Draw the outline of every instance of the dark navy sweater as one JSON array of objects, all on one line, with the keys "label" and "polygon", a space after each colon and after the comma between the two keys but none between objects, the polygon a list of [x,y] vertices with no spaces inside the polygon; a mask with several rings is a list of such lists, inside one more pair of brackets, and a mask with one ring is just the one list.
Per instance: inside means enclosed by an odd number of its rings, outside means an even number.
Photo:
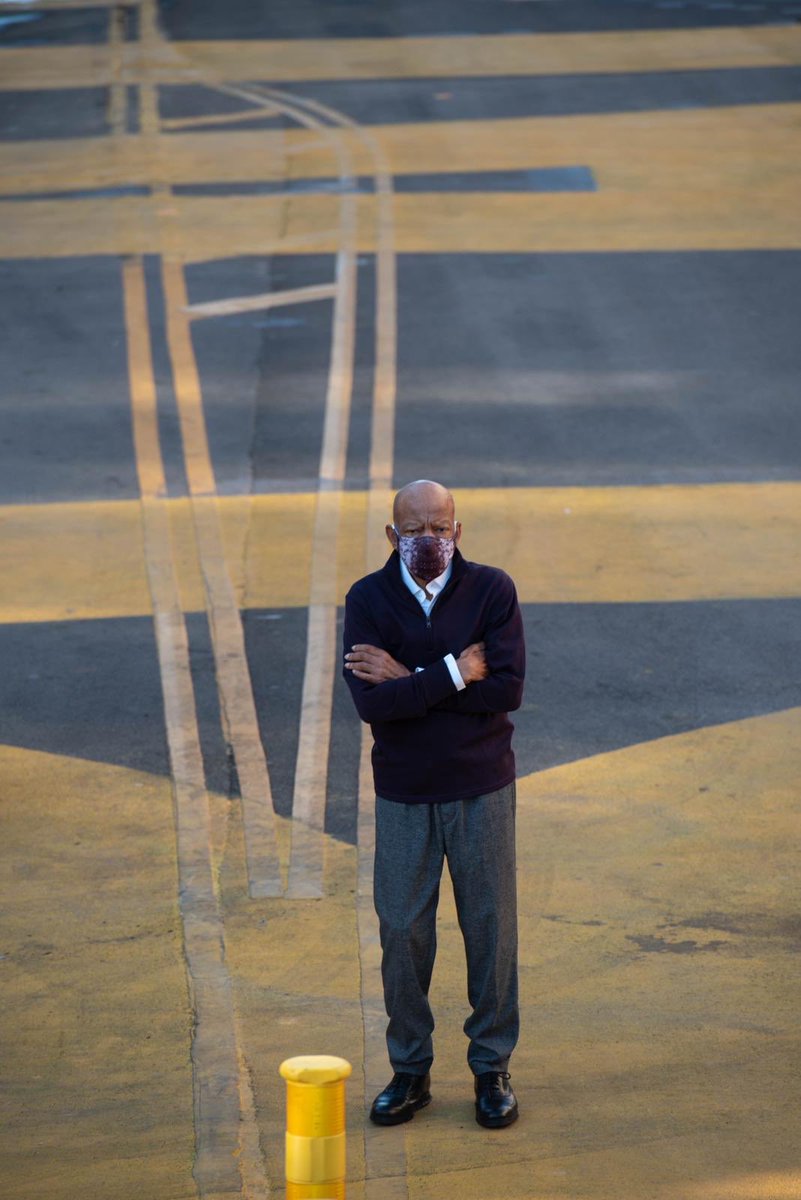
[{"label": "dark navy sweater", "polygon": [[[511,783],[516,775],[511,740],[514,727],[507,714],[521,706],[525,661],[522,621],[514,584],[502,570],[466,561],[456,550],[451,576],[428,616],[401,579],[399,555],[395,551],[382,569],[355,582],[345,600],[344,654],[355,644],[366,643],[383,649],[413,673],[406,677],[371,685],[343,669],[360,717],[371,725],[374,741],[372,760],[376,793],[384,798],[409,803],[442,802],[490,793]],[[489,675],[458,692],[443,659],[448,652],[457,658],[469,644],[484,641]]]}]

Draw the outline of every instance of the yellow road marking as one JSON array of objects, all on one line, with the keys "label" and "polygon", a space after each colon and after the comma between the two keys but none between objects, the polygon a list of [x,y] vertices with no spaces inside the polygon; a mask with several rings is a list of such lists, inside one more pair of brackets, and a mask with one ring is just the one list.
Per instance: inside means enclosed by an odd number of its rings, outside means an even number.
[{"label": "yellow road marking", "polygon": [[[258,726],[238,604],[231,582],[221,533],[215,480],[209,451],[200,385],[186,310],[188,306],[183,268],[175,261],[162,258],[162,279],[165,301],[167,342],[171,361],[195,540],[200,563],[224,729],[237,765],[246,846],[250,895],[258,898],[280,894],[282,889],[269,770]],[[161,140],[156,88],[144,83],[140,88],[140,116],[144,139],[149,149],[154,198],[151,203],[163,251],[172,245],[175,227],[171,196],[162,168],[167,154]],[[160,35],[155,22],[155,7],[149,1],[141,13],[143,43],[147,51],[159,44]]]},{"label": "yellow road marking", "polygon": [[125,135],[127,126],[127,94],[126,85],[121,81],[122,71],[122,54],[125,38],[126,13],[124,8],[115,5],[109,12],[109,49],[113,79],[109,88],[108,121],[112,137]]},{"label": "yellow road marking", "polygon": [[[392,174],[521,169],[582,164],[591,168],[600,186],[625,190],[676,188],[678,182],[691,191],[717,187],[758,188],[765,182],[797,180],[801,147],[801,103],[683,110],[423,123],[347,128],[344,133],[357,175],[374,172],[373,151],[381,155]],[[275,181],[283,179],[283,156],[293,157],[293,177],[307,180],[331,175],[331,151],[314,130],[176,133],[165,139],[159,167],[166,182],[177,184]],[[0,194],[10,194],[149,184],[153,180],[153,139],[129,134],[120,148],[112,138],[0,143]]]},{"label": "yellow road marking", "polygon": [[[775,182],[756,192],[750,188],[711,190],[674,189],[632,192],[617,190],[583,194],[433,193],[395,196],[396,242],[398,253],[556,253],[612,251],[795,250],[801,248],[801,216],[795,204],[799,186],[789,177]],[[178,222],[171,238],[172,253],[186,263],[243,255],[337,252],[337,203],[334,197],[301,195],[290,198],[233,196],[224,198],[171,197],[170,206]],[[13,202],[0,203],[0,257],[9,259],[159,253],[164,241],[148,199],[129,197],[117,199]],[[359,219],[357,248],[360,253],[376,253],[375,197],[356,197]]]},{"label": "yellow road marking", "polygon": [[263,897],[281,894],[273,802],[267,762],[260,735],[248,667],[238,601],[231,582],[221,530],[215,482],[208,446],[200,386],[186,313],[187,299],[183,272],[177,264],[164,261],[162,270],[167,318],[167,339],[170,352],[195,533],[202,572],[224,725],[237,765],[246,841],[250,895]]},{"label": "yellow road marking", "polygon": [[[801,570],[796,549],[801,539],[801,482],[612,487],[457,489],[456,496],[465,531],[464,550],[468,557],[502,566],[516,579],[524,603],[633,603],[801,596]],[[0,551],[7,576],[15,581],[0,604],[0,624],[145,616],[151,614],[137,501],[0,506]],[[218,498],[223,544],[232,569],[232,585],[247,609],[307,606],[316,495],[305,493]],[[351,583],[364,572],[367,495],[361,491],[343,493],[337,575],[325,603],[339,604]],[[204,611],[203,580],[195,563],[190,501],[178,499],[166,502],[173,528],[175,558],[183,611]],[[375,513],[379,531],[369,563],[371,570],[384,553],[381,539],[389,501]]]},{"label": "yellow road marking", "polygon": [[137,451],[156,455],[151,463],[144,461],[140,481],[146,567],[152,598],[175,802],[179,896],[184,932],[184,945],[196,1019],[192,1044],[196,1147],[194,1174],[202,1195],[239,1189],[239,1173],[236,1162],[240,1141],[239,1067],[228,977],[223,956],[223,929],[212,876],[209,808],[192,686],[187,635],[173,570],[168,511],[163,499],[163,473],[156,431],[156,398],[149,337],[144,275],[141,261],[127,260],[122,269],[132,408]]},{"label": "yellow road marking", "polygon": [[[383,151],[371,132],[314,101],[305,101],[308,107],[354,131],[370,157],[377,199],[375,274],[375,339],[369,479],[366,512],[365,545],[368,567],[381,565],[383,526],[392,482],[397,372],[397,291],[392,178]],[[386,1073],[385,1014],[380,984],[380,962],[377,920],[372,900],[372,885],[375,838],[374,797],[371,763],[372,736],[367,725],[362,724],[358,786],[358,840],[356,902],[360,968],[360,1000],[364,1045],[364,1102],[368,1108]],[[408,1200],[405,1136],[364,1126],[365,1196],[379,1196],[374,1184],[380,1179],[380,1200]]]},{"label": "yellow road marking", "polygon": [[[151,46],[143,60],[137,46],[125,47],[129,70],[126,82],[138,83],[143,72],[152,83],[191,83],[211,76],[232,81],[266,80],[284,82],[337,79],[385,79],[524,75],[531,76],[775,67],[801,64],[801,31],[792,26],[767,26],[615,32],[434,37],[220,41],[185,41],[180,44],[180,57],[163,46]],[[78,87],[111,82],[110,56],[104,46],[4,48],[4,90]]]},{"label": "yellow road marking", "polygon": [[[192,1172],[201,1197],[207,1200],[246,1188],[254,1200],[265,1200],[269,1190],[259,1150],[254,1107],[238,1036],[236,1012],[225,957],[225,932],[212,869],[210,813],[194,701],[186,630],[175,573],[167,509],[162,497],[142,493],[146,557],[153,604],[175,799],[180,901],[193,1016],[192,1053],[196,1152]],[[180,308],[186,301],[181,270],[162,263],[168,341],[175,384],[194,527],[208,600],[207,604],[223,718],[237,759],[251,890],[270,895],[281,891],[266,765],[258,733],[248,726],[255,718],[238,610],[231,611],[232,591],[226,574],[210,466],[198,390],[194,396],[188,320]],[[124,264],[126,328],[139,327],[139,338],[129,343],[129,356],[140,356],[130,389],[148,373],[151,379],[141,407],[152,408],[145,437],[157,426],[157,402],[149,343],[147,301],[142,264],[140,260]],[[145,136],[154,140],[154,165],[159,163],[157,97],[152,86],[140,86],[140,118]],[[145,0],[140,19],[140,41],[149,51],[158,44],[155,1]],[[156,217],[162,218],[166,187],[154,171]]]},{"label": "yellow road marking", "polygon": [[[353,383],[357,282],[355,242],[356,232],[356,198],[346,191],[339,198],[339,232],[337,250],[336,285],[332,315],[331,347],[314,524],[310,554],[310,581],[306,653],[293,793],[291,850],[287,895],[297,897],[317,898],[323,894],[324,830],[334,675],[338,658],[336,640],[336,602],[331,593],[336,586],[338,542],[341,522],[341,487],[344,480]],[[339,178],[346,185],[352,178],[352,160],[338,129],[332,130],[298,104],[287,104],[278,93],[268,92],[266,97],[300,123],[329,139],[336,158]]]}]

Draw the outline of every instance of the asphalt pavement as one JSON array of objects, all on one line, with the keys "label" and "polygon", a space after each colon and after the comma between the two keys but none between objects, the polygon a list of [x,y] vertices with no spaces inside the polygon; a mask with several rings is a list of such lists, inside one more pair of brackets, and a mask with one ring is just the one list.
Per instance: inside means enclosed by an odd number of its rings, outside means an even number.
[{"label": "asphalt pavement", "polygon": [[[376,1200],[495,1200],[773,1200],[798,1196],[797,869],[793,854],[801,744],[801,340],[798,335],[801,282],[801,4],[702,0],[225,3],[0,3],[0,662],[4,1012],[0,1022],[7,1058],[1,1193],[10,1200],[283,1196],[281,1059],[298,1052],[350,1058],[348,1196]],[[518,583],[530,660],[525,702],[515,717],[519,789],[523,1042],[512,1067],[523,1118],[501,1136],[474,1128],[460,1027],[465,1018],[460,939],[447,887],[434,996],[439,1036],[433,1107],[402,1131],[365,1127],[365,1102],[386,1080],[379,970],[370,897],[371,799],[361,731],[339,672],[343,596],[352,579],[381,564],[392,490],[423,476],[453,488],[467,556],[506,568]]]}]

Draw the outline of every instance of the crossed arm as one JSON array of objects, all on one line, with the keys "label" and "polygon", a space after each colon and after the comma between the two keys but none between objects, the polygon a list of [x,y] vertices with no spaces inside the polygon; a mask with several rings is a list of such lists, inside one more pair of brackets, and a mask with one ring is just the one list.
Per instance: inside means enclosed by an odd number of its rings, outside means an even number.
[{"label": "crossed arm", "polygon": [[467,686],[457,692],[446,662],[442,659],[421,671],[414,672],[396,660],[378,644],[380,637],[370,615],[356,598],[349,595],[346,605],[344,674],[360,717],[368,723],[423,717],[431,710],[453,711],[473,714],[509,712],[519,708],[522,698],[525,657],[522,620],[513,585],[508,580],[508,590],[498,600],[485,628],[484,639],[465,648],[457,659],[457,666]]},{"label": "crossed arm", "polygon": [[[350,652],[345,654],[345,668],[357,678],[369,684],[379,684],[390,680],[403,678],[413,673],[383,650],[373,645],[360,643],[353,646]],[[463,650],[456,662],[465,685],[485,678],[489,674],[485,654],[485,644],[481,642],[471,644]]]}]

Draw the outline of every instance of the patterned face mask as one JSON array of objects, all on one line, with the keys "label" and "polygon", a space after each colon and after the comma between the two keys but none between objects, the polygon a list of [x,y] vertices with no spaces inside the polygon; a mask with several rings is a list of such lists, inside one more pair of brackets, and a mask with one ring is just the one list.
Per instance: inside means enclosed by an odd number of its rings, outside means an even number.
[{"label": "patterned face mask", "polygon": [[411,574],[427,583],[436,578],[445,571],[453,556],[455,545],[454,538],[427,536],[402,536],[395,530],[398,535],[398,550],[401,558]]}]

